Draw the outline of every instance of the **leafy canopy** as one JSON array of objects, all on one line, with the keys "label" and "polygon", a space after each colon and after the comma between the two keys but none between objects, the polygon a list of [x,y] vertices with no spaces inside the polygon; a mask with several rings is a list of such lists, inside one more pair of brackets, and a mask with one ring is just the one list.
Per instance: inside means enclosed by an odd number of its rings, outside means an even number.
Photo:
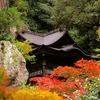
[{"label": "leafy canopy", "polygon": [[67,0],[58,0],[58,3],[57,1],[55,8],[54,6],[55,12],[55,13],[53,17],[55,19],[55,23],[59,25],[61,24],[62,25],[67,27],[68,28],[75,27],[79,29],[83,29],[85,27],[86,30],[86,27],[89,28],[94,28],[92,27],[100,25],[100,13],[99,15],[100,9],[100,2],[97,0],[90,0],[92,1],[84,0],[71,0],[73,1]]},{"label": "leafy canopy", "polygon": [[14,42],[14,43],[17,47],[18,49],[22,54],[25,58],[26,60],[31,61],[35,61],[35,55],[32,55],[31,53],[33,49],[32,50],[31,42],[27,40],[23,42],[17,41]]},{"label": "leafy canopy", "polygon": [[[55,12],[53,16],[52,17],[53,21],[54,19],[54,25],[56,25],[58,27],[63,27],[67,28],[70,33],[71,33],[75,40],[76,41],[77,41],[80,46],[86,51],[91,54],[95,53],[94,50],[96,47],[99,48],[100,48],[99,43],[97,40],[97,35],[96,31],[100,25],[100,0],[71,0],[72,1],[68,0],[57,0],[56,4],[54,8],[54,12]],[[76,35],[78,36],[75,36]]]},{"label": "leafy canopy", "polygon": [[6,31],[8,28],[8,30],[13,27],[16,26],[18,28],[20,28],[22,22],[20,14],[20,11],[19,13],[16,7],[12,7],[12,8],[5,9],[5,8],[1,10],[0,11],[0,30]]},{"label": "leafy canopy", "polygon": [[25,24],[26,22],[27,18],[26,20],[27,12],[29,7],[27,1],[25,0],[9,0],[9,7],[16,7],[18,11],[19,11],[21,15],[21,19],[25,20],[24,21]]},{"label": "leafy canopy", "polygon": [[37,32],[41,33],[52,30],[54,26],[53,27],[51,16],[53,15],[54,11],[53,12],[53,7],[55,3],[55,0],[34,0],[34,3],[33,0],[27,0],[27,1],[29,5],[29,9],[27,14],[28,16],[27,15],[28,23],[29,25],[31,30],[33,31],[37,31]]}]

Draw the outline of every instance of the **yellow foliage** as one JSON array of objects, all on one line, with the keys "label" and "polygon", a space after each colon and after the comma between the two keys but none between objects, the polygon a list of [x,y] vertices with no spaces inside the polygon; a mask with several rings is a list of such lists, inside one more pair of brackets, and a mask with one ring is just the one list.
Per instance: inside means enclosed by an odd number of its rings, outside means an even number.
[{"label": "yellow foliage", "polygon": [[20,5],[23,3],[20,1],[18,1],[17,4]]},{"label": "yellow foliage", "polygon": [[40,89],[33,90],[32,86],[31,88],[24,88],[19,90],[12,94],[10,98],[7,100],[19,100],[20,97],[21,99],[22,100],[63,100],[63,98],[59,96],[58,95],[57,93],[53,93],[48,91],[38,90]]},{"label": "yellow foliage", "polygon": [[35,60],[35,55],[29,55],[29,53],[31,53],[33,49],[32,48],[31,42],[27,40],[23,42],[17,41],[16,40],[14,44],[17,46],[18,49],[22,54],[25,58],[26,60],[33,61]]},{"label": "yellow foliage", "polygon": [[7,75],[4,67],[0,67],[0,100],[8,100],[8,98],[12,92],[13,93],[15,91],[17,90],[15,89],[11,89],[7,87],[8,83],[9,83],[9,79],[8,75]]},{"label": "yellow foliage", "polygon": [[96,31],[98,35],[97,41],[98,40],[100,40],[100,29],[99,27],[97,31],[96,29]]},{"label": "yellow foliage", "polygon": [[99,36],[100,34],[100,28],[98,28],[97,33]]}]

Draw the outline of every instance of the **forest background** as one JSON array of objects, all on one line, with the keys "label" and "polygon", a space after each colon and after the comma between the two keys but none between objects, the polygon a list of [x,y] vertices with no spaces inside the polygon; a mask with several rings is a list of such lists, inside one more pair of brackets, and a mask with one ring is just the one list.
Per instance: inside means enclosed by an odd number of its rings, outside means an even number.
[{"label": "forest background", "polygon": [[21,28],[20,30],[22,23],[26,24],[32,32],[33,31],[42,34],[46,33],[57,28],[59,28],[63,30],[64,28],[68,30],[68,31],[71,35],[77,44],[82,48],[88,53],[93,55],[97,55],[100,51],[98,48],[100,48],[100,0],[89,0],[91,1],[85,0],[71,0],[73,1],[67,0],[3,0],[6,1],[6,4],[3,9],[0,10],[0,40],[2,40],[3,39],[12,41],[12,36],[10,33],[10,28],[13,28],[15,25],[20,32]]}]

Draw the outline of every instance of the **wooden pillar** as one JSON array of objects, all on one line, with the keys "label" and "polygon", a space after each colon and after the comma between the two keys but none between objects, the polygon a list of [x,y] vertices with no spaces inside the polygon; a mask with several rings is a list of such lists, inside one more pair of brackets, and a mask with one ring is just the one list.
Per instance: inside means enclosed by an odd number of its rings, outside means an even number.
[{"label": "wooden pillar", "polygon": [[42,67],[42,75],[45,76],[46,72],[46,63],[45,58],[45,54],[43,53],[42,57],[43,55]]}]

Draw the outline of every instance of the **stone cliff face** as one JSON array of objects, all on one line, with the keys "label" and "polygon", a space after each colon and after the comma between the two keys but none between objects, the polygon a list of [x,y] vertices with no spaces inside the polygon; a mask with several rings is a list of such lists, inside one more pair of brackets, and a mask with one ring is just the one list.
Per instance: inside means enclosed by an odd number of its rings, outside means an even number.
[{"label": "stone cliff face", "polygon": [[11,44],[10,42],[6,41],[0,41],[0,66],[4,66],[7,72],[10,77],[11,82],[10,82],[9,86],[14,87],[18,86],[19,82],[22,81],[27,81],[28,77],[28,72],[26,68],[26,62],[24,58],[20,52],[18,51],[17,47]]}]

